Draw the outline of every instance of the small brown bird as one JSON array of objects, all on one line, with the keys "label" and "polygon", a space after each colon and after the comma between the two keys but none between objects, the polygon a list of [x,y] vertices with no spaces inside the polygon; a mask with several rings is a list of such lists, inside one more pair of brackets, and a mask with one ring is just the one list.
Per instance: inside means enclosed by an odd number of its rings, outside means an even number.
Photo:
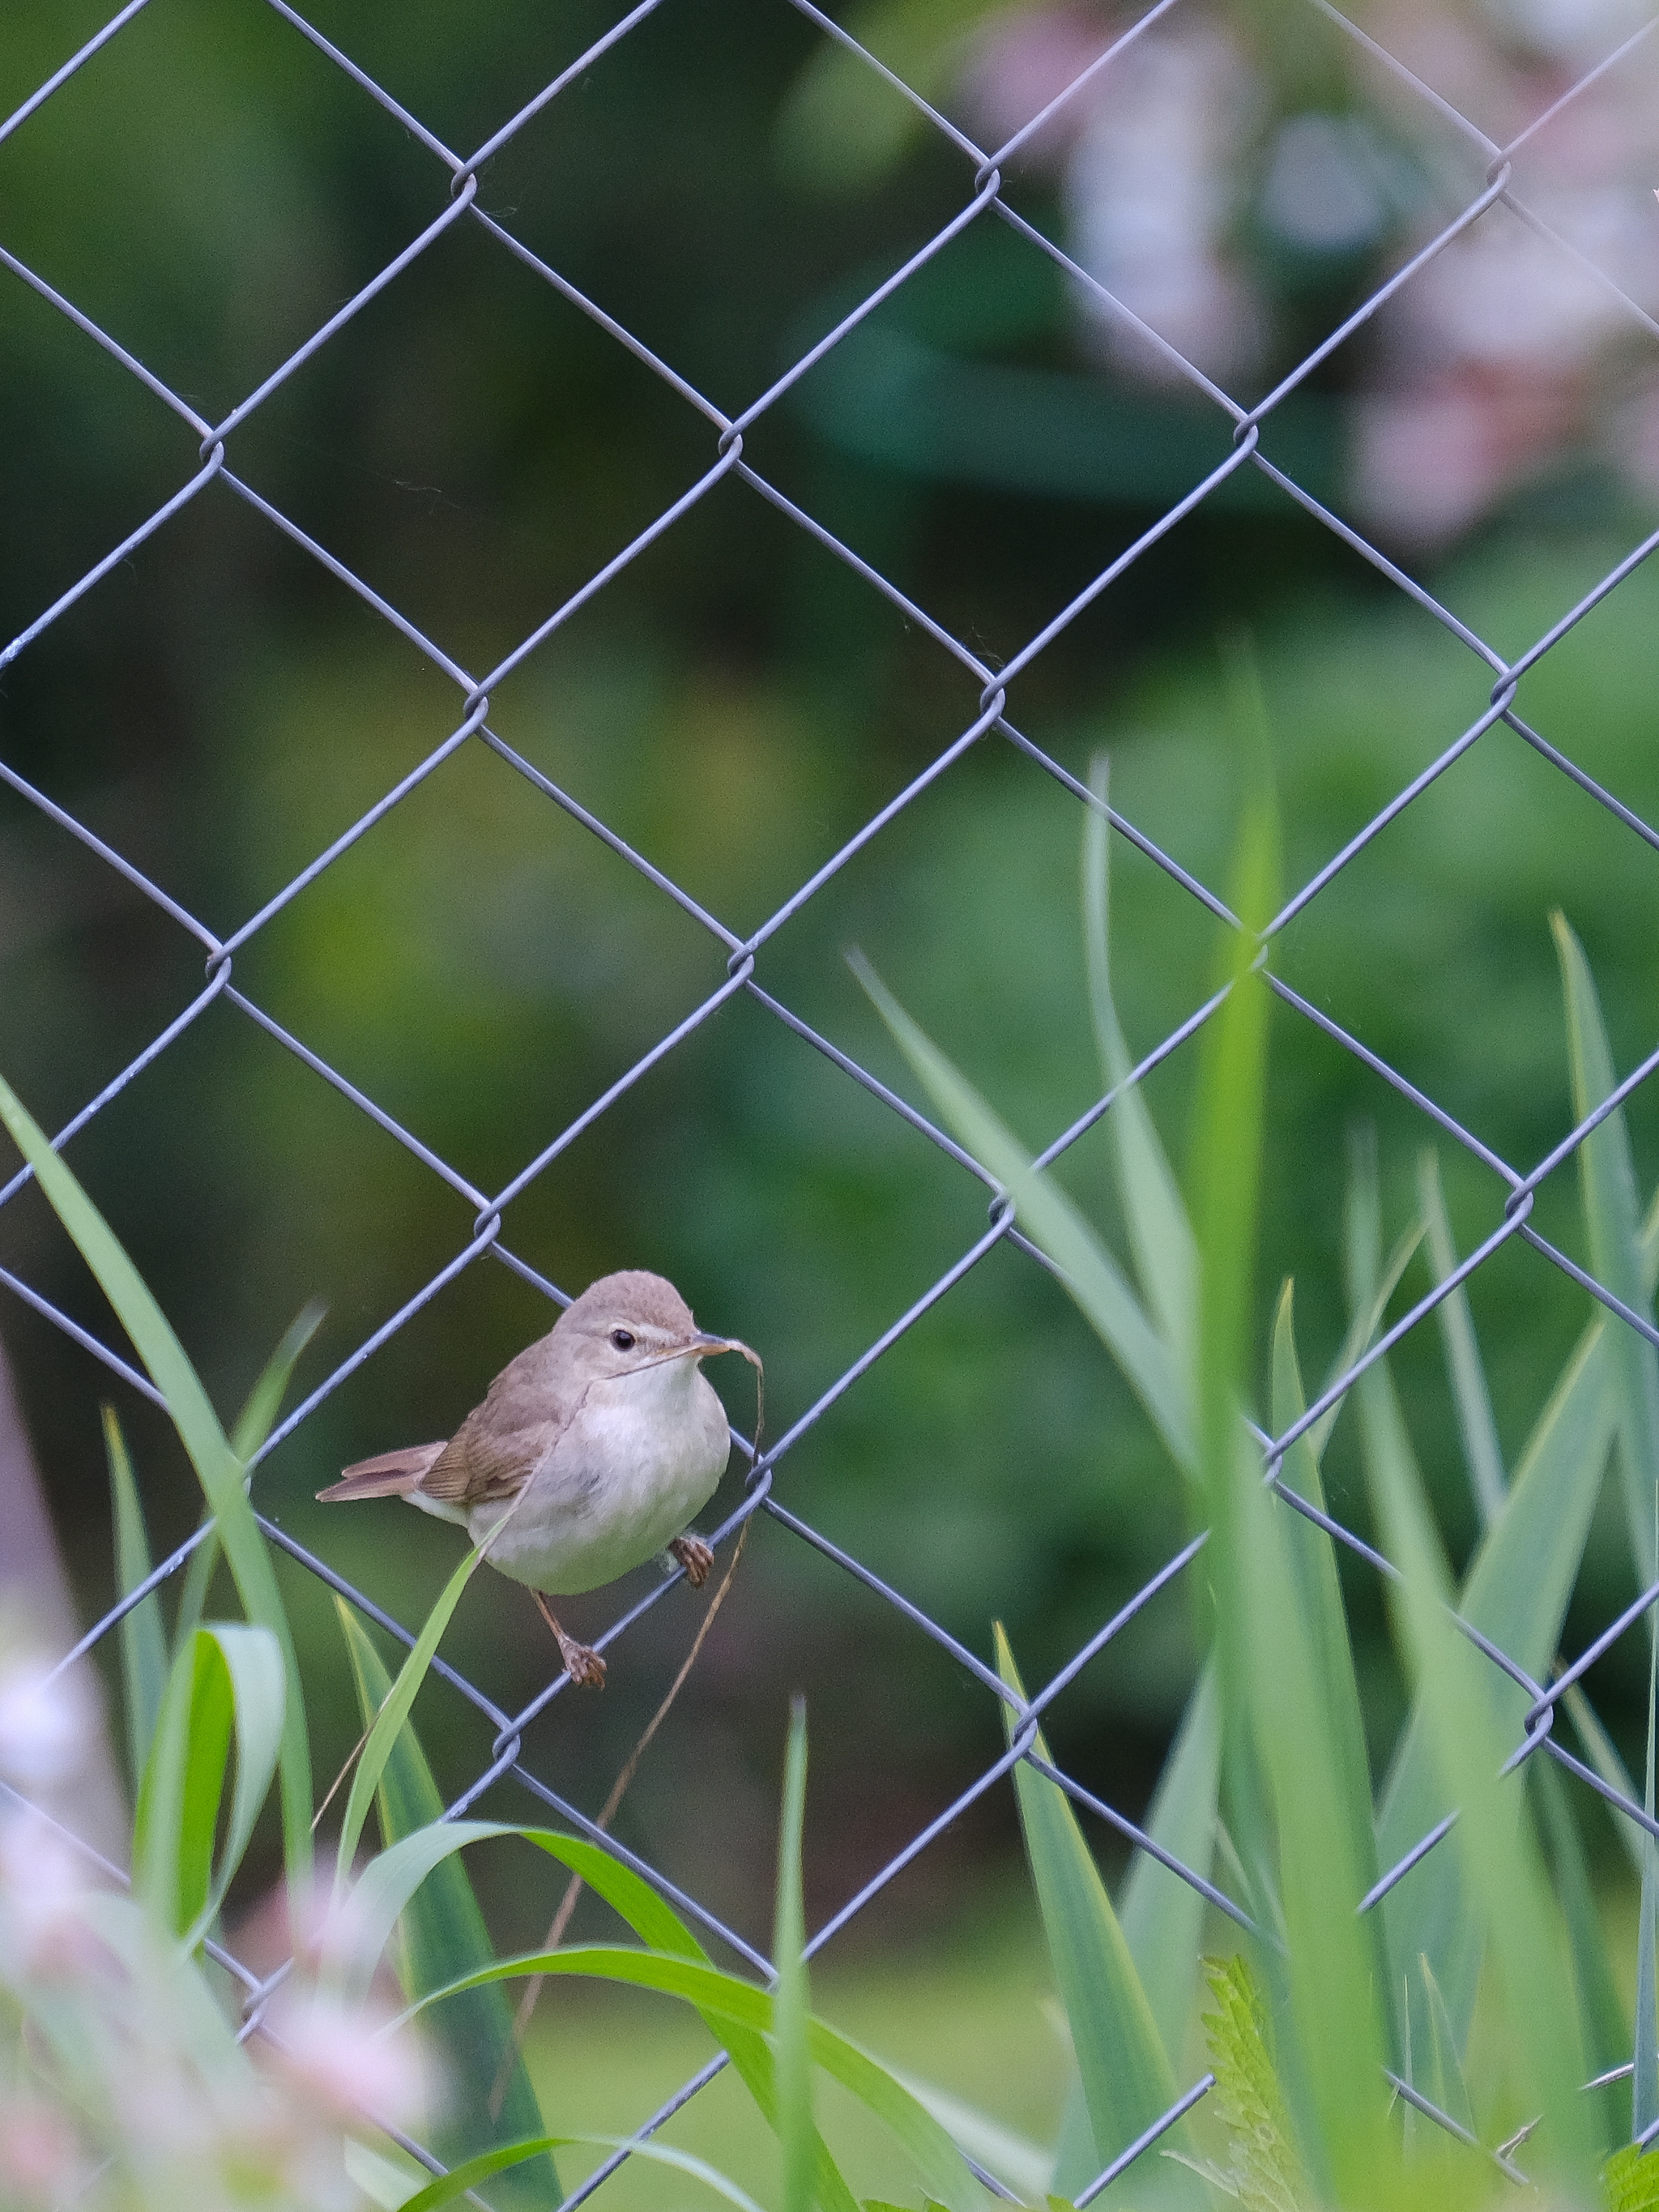
[{"label": "small brown bird", "polygon": [[574,1682],[602,1686],[605,1662],[565,1632],[540,1595],[581,1592],[609,1582],[666,1548],[696,1586],[705,1581],[714,1554],[685,1525],[715,1490],[729,1456],[730,1432],[721,1402],[698,1366],[702,1358],[731,1351],[761,1364],[745,1344],[702,1333],[675,1287],[654,1273],[626,1270],[596,1280],[566,1310],[551,1332],[513,1358],[449,1442],[402,1449],[354,1464],[318,1498],[330,1503],[393,1495],[467,1529],[477,1544],[490,1537],[489,1563],[534,1592]]}]

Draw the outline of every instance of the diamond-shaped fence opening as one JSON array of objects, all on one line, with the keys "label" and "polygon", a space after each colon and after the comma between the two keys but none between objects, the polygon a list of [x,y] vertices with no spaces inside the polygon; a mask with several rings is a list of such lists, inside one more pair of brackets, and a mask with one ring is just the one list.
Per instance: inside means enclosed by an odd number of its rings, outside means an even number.
[{"label": "diamond-shaped fence opening", "polygon": [[[902,1665],[927,1645],[1012,1744],[827,1905],[815,1956],[848,1929],[1023,1759],[1066,1791],[1087,1826],[1165,1856],[1094,1783],[1038,1745],[1090,1668],[1184,1600],[1204,1535],[1170,1509],[1156,1565],[1116,1608],[1068,1593],[1086,1627],[1026,1701],[914,1592],[933,1566],[790,1474],[998,1266],[1050,1267],[992,1178],[872,1064],[836,933],[880,916],[884,888],[919,853],[940,872],[888,937],[921,948],[914,981],[964,1005],[928,932],[979,902],[1041,900],[1030,852],[1093,810],[1109,823],[1130,920],[1119,934],[1137,1012],[1156,1006],[1128,1075],[1040,1133],[1064,1177],[1129,1086],[1175,1079],[1220,1000],[1203,980],[1233,921],[1213,754],[1162,786],[1127,755],[1108,796],[1089,781],[1080,702],[1161,598],[1192,587],[1195,530],[1234,563],[1289,528],[1395,624],[1361,650],[1346,613],[1285,680],[1320,702],[1279,754],[1291,867],[1267,967],[1299,1083],[1358,1085],[1485,1208],[1470,1248],[1410,1287],[1277,1437],[1262,1437],[1285,1510],[1391,1572],[1342,1504],[1311,1507],[1285,1472],[1297,1440],[1485,1272],[1529,1259],[1659,1345],[1642,1284],[1598,1278],[1557,1196],[1589,1133],[1640,1091],[1659,1054],[1615,1002],[1616,1087],[1601,1101],[1539,1095],[1542,1050],[1493,1042],[1486,969],[1460,961],[1430,1019],[1443,939],[1419,932],[1399,1006],[1349,987],[1374,916],[1475,880],[1542,939],[1546,907],[1571,903],[1583,853],[1644,941],[1658,837],[1638,805],[1643,763],[1580,702],[1595,696],[1595,641],[1642,619],[1659,475],[1656,21],[1502,31],[1472,9],[1423,17],[1307,1],[1309,85],[1273,69],[1221,12],[1169,0],[1114,25],[1075,11],[1020,10],[892,68],[808,0],[767,0],[726,24],[689,0],[647,0],[504,89],[472,27],[434,22],[431,52],[357,43],[275,0],[202,88],[173,82],[167,57],[207,18],[137,0],[96,29],[43,10],[0,160],[24,181],[0,256],[33,380],[5,553],[15,867],[0,912],[23,930],[58,896],[144,946],[144,974],[118,976],[115,1008],[29,1019],[40,1066],[12,1075],[54,1098],[57,1141],[165,1210],[218,1153],[156,1136],[192,1110],[206,1054],[243,1054],[297,1132],[283,1159],[283,1243],[349,1211],[357,1169],[395,1153],[420,1237],[351,1274],[349,1310],[252,1467],[310,1431],[332,1441],[336,1399],[501,1267],[562,1304],[580,1286],[586,1240],[562,1237],[569,1191],[693,1172],[730,1272],[735,1221],[769,1225],[744,1132],[756,1085],[819,1158],[828,1194],[790,1225],[811,1338],[777,1359],[785,1413],[714,1540],[763,1516],[779,1560],[850,1578]],[[885,217],[863,232],[714,158],[676,190],[637,168],[653,132],[642,88],[752,36],[796,131],[795,161],[854,176],[909,151]],[[792,623],[814,681],[859,714],[890,686],[903,738],[839,779],[811,706],[692,695],[650,633],[666,620],[741,631],[723,577],[799,560]],[[1548,562],[1532,599],[1504,605],[1476,568],[1422,582],[1420,556],[1565,455],[1598,552]],[[472,1777],[450,1815],[503,1801],[599,1833],[562,1790],[550,1736],[570,1686],[501,1704],[447,1662]],[[152,1386],[57,1267],[26,1172],[1,1185],[3,1283],[144,1400]],[[1552,1731],[1570,1688],[1647,1612],[1591,1589],[1578,1656],[1549,1688],[1474,1624],[1464,1625],[1530,1705],[1516,1757],[1541,1756],[1653,1828],[1595,1761]],[[719,1160],[680,1163],[653,1142],[652,1087],[702,1050],[750,1068],[720,1120]],[[884,1235],[894,1190],[928,1182],[925,1266],[873,1323],[844,1293],[809,1285]],[[293,680],[243,607],[270,592],[345,615],[364,653]],[[1079,965],[1068,906],[990,925],[973,953],[1046,1010],[1048,968]],[[149,812],[100,793],[112,739],[98,727],[124,654],[155,725]],[[251,732],[238,772],[170,750],[168,698],[214,698]],[[270,1541],[396,1639],[411,1623],[270,1513]],[[1010,490],[1116,501],[1031,563]],[[146,611],[173,562],[188,564],[191,665],[147,664]],[[673,89],[665,162],[718,129],[722,63]],[[1382,738],[1306,828],[1297,810],[1327,771],[1322,714]],[[611,1844],[712,1940],[764,1977],[744,1928]],[[171,301],[147,301],[123,245],[130,225],[167,227]],[[883,470],[951,487],[955,529],[920,536]],[[651,723],[673,757],[623,769],[571,733]],[[337,470],[412,528],[351,550]],[[1002,1380],[1030,1459],[1042,1455],[1051,1377]],[[1018,1090],[1027,1049],[998,1042],[994,989],[963,1046]],[[748,386],[685,302],[726,285]],[[533,483],[514,479],[514,425],[567,410]],[[1075,2197],[1090,2201],[1209,2086],[1206,2075]],[[470,1085],[513,1102],[481,1143],[452,1103]],[[1405,1838],[1368,1906],[1437,1846],[1449,1823]],[[114,199],[124,108],[151,176]],[[1177,1863],[1223,1916],[1245,1917],[1220,1875]],[[726,216],[746,196],[758,211],[735,276]],[[597,1639],[622,1644],[670,1586],[635,1601]],[[638,665],[600,680],[626,605]],[[907,1747],[872,1717],[867,1764],[878,1774]],[[430,342],[431,301],[465,302],[446,350]],[[465,143],[441,115],[483,100],[490,120]],[[430,919],[448,872],[469,878],[442,929]],[[183,1571],[196,1540],[166,1557],[146,1588]]]}]

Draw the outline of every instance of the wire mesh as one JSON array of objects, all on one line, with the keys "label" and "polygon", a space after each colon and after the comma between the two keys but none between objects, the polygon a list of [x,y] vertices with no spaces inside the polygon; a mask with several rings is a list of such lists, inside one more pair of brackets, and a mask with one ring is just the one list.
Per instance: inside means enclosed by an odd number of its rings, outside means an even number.
[{"label": "wire mesh", "polygon": [[[290,1054],[473,1209],[471,1236],[277,1425],[252,1462],[257,1468],[462,1272],[488,1256],[562,1304],[571,1294],[507,1242],[507,1209],[627,1092],[741,994],[988,1188],[988,1226],[757,1458],[743,1502],[713,1539],[718,1547],[757,1512],[860,1583],[1013,1713],[1012,1745],[818,1928],[809,1949],[820,1954],[969,1808],[1027,1759],[1098,1823],[1161,1861],[1224,1914],[1245,1917],[1224,1888],[1178,1861],[1036,1748],[1038,1723],[1071,1680],[1200,1556],[1205,1537],[1190,1540],[1038,1691],[1022,1702],[962,1642],[785,1501],[790,1455],[831,1407],[993,1250],[1008,1245],[1048,1267],[989,1175],[950,1137],[768,987],[766,950],[782,928],[975,746],[1000,739],[1135,847],[1212,916],[1237,926],[1224,899],[1064,768],[1016,719],[1018,681],[1091,605],[1230,480],[1255,472],[1322,526],[1474,657],[1490,678],[1489,703],[1287,900],[1264,934],[1270,945],[1487,732],[1504,724],[1633,837],[1659,848],[1659,833],[1516,710],[1521,680],[1659,545],[1659,531],[1643,538],[1518,654],[1504,653],[1442,604],[1340,509],[1268,453],[1278,414],[1332,355],[1496,209],[1504,210],[1608,296],[1632,331],[1650,338],[1659,327],[1607,269],[1557,232],[1519,193],[1515,165],[1521,149],[1650,36],[1657,17],[1594,58],[1499,143],[1324,0],[1307,1],[1390,82],[1394,94],[1447,128],[1480,167],[1480,180],[1426,240],[1248,408],[1018,208],[1004,179],[1011,163],[1190,0],[1159,0],[1094,54],[1000,146],[982,146],[809,0],[781,0],[910,106],[959,162],[957,204],[927,239],[745,405],[730,414],[523,240],[482,201],[480,179],[514,138],[673,0],[642,0],[469,152],[456,151],[286,0],[266,0],[275,16],[395,122],[430,159],[438,212],[222,417],[212,419],[3,245],[0,262],[186,429],[196,450],[170,494],[0,650],[3,672],[196,500],[234,498],[347,591],[454,688],[454,720],[438,744],[237,927],[222,937],[167,893],[125,854],[0,757],[0,779],[152,904],[204,954],[206,983],[137,1056],[57,1132],[64,1146],[222,1001]],[[491,702],[541,645],[723,486],[738,487],[830,555],[979,686],[978,709],[948,745],[746,935],[729,926],[491,728]],[[475,1183],[278,1020],[238,982],[237,962],[264,931],[459,750],[485,746],[522,780],[525,805],[557,807],[715,943],[725,978],[497,1188]],[[551,289],[700,422],[706,459],[685,489],[490,666],[465,666],[233,466],[239,432],[364,310],[465,225]],[[795,386],[973,225],[1000,225],[1051,264],[1118,338],[1138,343],[1227,428],[1226,453],[1000,665],[975,649],[769,478],[747,450],[752,432]],[[1372,1344],[1282,1436],[1262,1437],[1269,1474],[1285,1505],[1314,1520],[1382,1577],[1393,1571],[1381,1554],[1279,1480],[1285,1455],[1357,1382],[1508,1243],[1524,1241],[1649,1343],[1659,1345],[1654,1323],[1545,1236],[1534,1218],[1536,1194],[1659,1064],[1658,1049],[1532,1166],[1510,1161],[1322,1008],[1268,971],[1277,998],[1400,1094],[1431,1133],[1454,1141],[1503,1186],[1501,1224]],[[482,1724],[477,1778],[447,1810],[453,1819],[508,1778],[580,1834],[600,1832],[526,1759],[525,1732],[569,1686],[561,1674],[520,1711],[506,1711],[441,1658],[435,1667]],[[1657,1584],[1623,1611],[1553,1683],[1539,1682],[1467,1622],[1475,1645],[1527,1693],[1529,1710],[1511,1766],[1541,1752],[1642,1830],[1659,1825],[1557,1741],[1551,1726],[1565,1692],[1659,1601]],[[139,17],[149,0],[130,0],[0,124],[0,137],[51,128],[51,102]],[[1048,1166],[1206,1024],[1220,997],[1203,1002],[1038,1157]],[[608,1837],[611,1849],[698,1926],[764,1977],[770,1963],[740,1932]],[[148,1378],[8,1268],[0,1280],[143,1397],[162,1402]],[[267,1539],[405,1647],[414,1633],[268,1518]],[[1206,2075],[1076,2198],[1081,2207],[1144,2154],[1212,2085]],[[87,1633],[70,1659],[88,1652],[145,1594],[179,1574],[200,1536],[182,1546]],[[1450,1831],[1448,1818],[1384,1874],[1364,1904],[1370,1909]],[[720,2072],[716,2058],[637,2129],[643,2142]],[[607,1650],[667,1594],[666,1583],[622,1613],[597,1641]],[[226,1960],[243,1981],[252,2028],[273,1984]],[[629,2155],[620,2149],[566,2200],[583,2202]],[[1457,2124],[1402,2081],[1399,2092],[1456,2132]],[[0,1188],[3,1207],[31,1180],[25,1169]]]}]

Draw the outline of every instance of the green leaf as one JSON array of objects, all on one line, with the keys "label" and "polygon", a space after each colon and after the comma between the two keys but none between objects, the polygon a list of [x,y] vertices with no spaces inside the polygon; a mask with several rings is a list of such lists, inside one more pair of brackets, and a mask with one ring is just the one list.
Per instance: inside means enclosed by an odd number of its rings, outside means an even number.
[{"label": "green leaf", "polygon": [[[239,1624],[216,1624],[199,1628],[177,1656],[168,1678],[149,1757],[139,1790],[134,1839],[135,1884],[155,1911],[192,1949],[210,1928],[247,1846],[278,1762],[286,1698],[281,1654],[267,1631]],[[233,1730],[236,1745],[236,1782],[216,1875],[213,1859]]]},{"label": "green leaf", "polygon": [[[167,1680],[167,1656],[158,1594],[153,1591],[123,1617],[119,1630],[131,1777],[136,1792],[143,1774]],[[153,1565],[142,1507],[121,1426],[112,1407],[106,1404],[100,1407],[113,1506],[117,1575],[120,1594],[125,1596],[147,1579]]]},{"label": "green leaf", "polygon": [[812,2212],[814,2146],[811,2069],[807,2038],[810,2013],[803,1894],[802,1852],[806,1770],[805,1705],[797,1698],[792,1707],[779,1839],[773,1959],[777,1978],[775,2042],[778,2134],[782,2166],[781,2199],[783,2212]]},{"label": "green leaf", "polygon": [[[392,1686],[374,1717],[357,1761],[342,1825],[336,1861],[335,1887],[337,1898],[343,1891],[369,1808],[440,1641],[462,1594],[484,1553],[476,1546],[463,1558],[429,1613]],[[343,1607],[339,1607],[343,1621],[348,1618]]]},{"label": "green leaf", "polygon": [[[593,1945],[531,1954],[482,1970],[420,2001],[404,2018],[464,1989],[532,1974],[586,1976],[657,1991],[689,2003],[713,2026],[723,2043],[732,2025],[771,2037],[776,2031],[772,1993],[698,1961],[651,1952]],[[915,2162],[927,2189],[951,2212],[985,2212],[983,2192],[946,2131],[879,2062],[816,2017],[809,2023],[808,2041],[811,2060],[862,2101],[890,2130]]]},{"label": "green leaf", "polygon": [[[1659,1528],[1655,1501],[1659,1492],[1659,1351],[1615,1316],[1609,1320],[1609,1359],[1628,1522],[1638,1589],[1659,1580]],[[1641,1247],[1639,1209],[1627,1133],[1621,1109],[1610,1115],[1578,1147],[1578,1163],[1592,1272],[1602,1285],[1650,1323],[1654,1317]],[[1551,917],[1564,984],[1575,1116],[1583,1121],[1617,1087],[1593,979],[1579,942],[1560,913]]]},{"label": "green leaf", "polygon": [[1146,1315],[1117,1262],[1056,1182],[1033,1170],[1029,1156],[1000,1120],[910,1018],[862,957],[854,954],[849,962],[953,1134],[1013,1201],[1018,1221],[1061,1273],[1066,1287],[1114,1356],[1179,1467],[1194,1464],[1190,1395],[1172,1353]]},{"label": "green leaf", "polygon": [[[1471,1489],[1483,1526],[1489,1526],[1501,1510],[1508,1486],[1487,1385],[1465,1287],[1459,1284],[1436,1308]],[[1427,1146],[1418,1156],[1418,1188],[1433,1279],[1437,1285],[1445,1283],[1459,1264],[1441,1188],[1437,1154]]]},{"label": "green leaf", "polygon": [[[1401,1576],[1389,1590],[1400,1643],[1413,1680],[1415,1705],[1443,1807],[1458,1808],[1457,1826],[1431,1858],[1452,1853],[1463,1869],[1463,1896],[1477,1966],[1483,1954],[1496,1973],[1519,2108],[1544,2117],[1535,2143],[1540,2164],[1569,2193],[1593,2171],[1589,2118],[1579,2091],[1585,2072],[1573,1990],[1565,1973],[1566,1942],[1531,1826],[1520,1776],[1498,1774],[1514,1738],[1507,1720],[1512,1686],[1455,1627],[1449,1613],[1453,1590],[1386,1369],[1380,1362],[1358,1384],[1366,1470],[1385,1546]],[[1460,2011],[1448,1992],[1448,2008],[1461,2033]],[[1400,1887],[1409,1893],[1415,1874]]]},{"label": "green leaf", "polygon": [[0,1079],[0,1116],[33,1170],[42,1190],[101,1286],[159,1391],[202,1483],[249,1620],[275,1637],[284,1663],[285,1699],[280,1765],[285,1860],[289,1883],[298,1892],[307,1887],[311,1867],[311,1776],[302,1693],[293,1643],[270,1557],[244,1491],[243,1473],[198,1376],[160,1308],[96,1208],[8,1085]]},{"label": "green leaf", "polygon": [[[470,1880],[455,1852],[469,1839],[504,1832],[489,1824],[442,1821],[442,1802],[413,1727],[404,1727],[392,1742],[374,1795],[384,1849],[355,1886],[349,1911],[331,1923],[331,1946],[350,1940],[351,1954],[325,1951],[325,1971],[346,1983],[351,2001],[360,2001],[394,1929],[402,1924],[401,1981],[411,2000],[494,1960],[495,1953]],[[502,1991],[489,1988],[454,1999],[440,2009],[432,2024],[453,2090],[453,2103],[439,2138],[447,2162],[508,2140],[532,2136],[546,2125],[534,2088],[514,2042],[509,2007]],[[386,1705],[392,1686],[377,1650],[349,1607],[336,1601],[365,1725]],[[527,2211],[557,2201],[557,2175],[547,2163],[514,2177],[504,2194]],[[489,2102],[505,2063],[508,2066],[501,2100],[493,2116]]]},{"label": "green leaf", "polygon": [[[1022,1759],[1014,1769],[1017,1798],[1029,1862],[1058,1992],[1066,2014],[1094,2139],[1103,2166],[1118,2155],[1176,2100],[1170,2062],[1116,1915],[1065,1792]],[[1023,1701],[1024,1687],[1000,1623],[995,1629],[997,1665],[1001,1680]],[[1018,1716],[1005,1705],[1004,1721],[1011,1742],[1018,1727]],[[1032,1747],[1045,1759],[1050,1755],[1040,1733]]]},{"label": "green leaf", "polygon": [[[1141,1290],[1187,1388],[1193,1372],[1198,1291],[1198,1252],[1183,1199],[1139,1085],[1123,1090],[1106,1116],[1118,1187]],[[1122,1033],[1109,987],[1109,825],[1102,811],[1085,807],[1084,817],[1083,894],[1085,939],[1091,1006],[1103,1075],[1109,1088],[1124,1085],[1134,1064]],[[1102,751],[1091,762],[1090,787],[1104,806],[1109,794],[1109,757]]]}]

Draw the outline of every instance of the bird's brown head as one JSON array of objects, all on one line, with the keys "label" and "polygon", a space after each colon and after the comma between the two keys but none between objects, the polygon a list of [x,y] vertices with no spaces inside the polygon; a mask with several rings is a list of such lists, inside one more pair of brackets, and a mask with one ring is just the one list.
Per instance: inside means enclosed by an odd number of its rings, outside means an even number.
[{"label": "bird's brown head", "polygon": [[714,1336],[699,1329],[686,1302],[666,1279],[648,1271],[629,1269],[597,1279],[567,1309],[556,1325],[555,1336],[580,1341],[585,1365],[599,1371],[621,1375],[690,1355],[700,1358],[730,1350],[753,1356],[736,1340]]}]

